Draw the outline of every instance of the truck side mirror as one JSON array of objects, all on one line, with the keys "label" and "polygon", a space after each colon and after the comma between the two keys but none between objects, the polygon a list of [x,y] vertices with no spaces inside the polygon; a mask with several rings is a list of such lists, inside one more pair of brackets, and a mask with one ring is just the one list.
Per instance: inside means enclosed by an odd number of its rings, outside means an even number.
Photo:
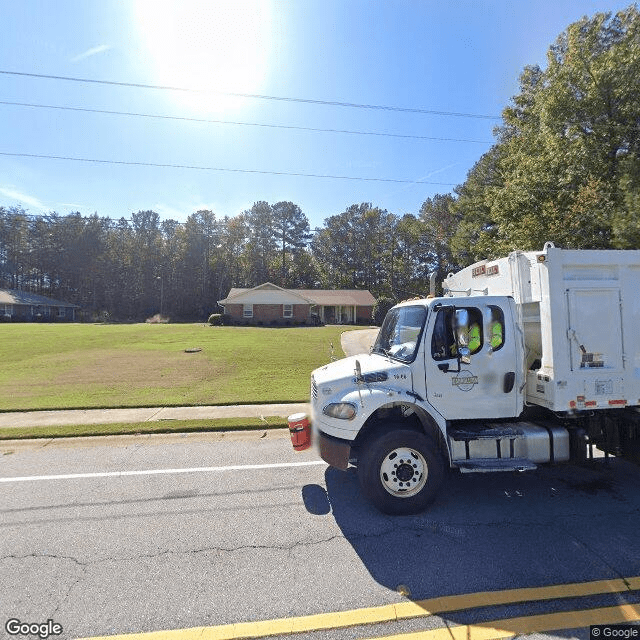
[{"label": "truck side mirror", "polygon": [[455,313],[454,332],[459,363],[470,364],[470,357],[471,353],[469,347],[469,314],[467,309],[456,309]]},{"label": "truck side mirror", "polygon": [[456,309],[454,319],[454,333],[458,350],[461,348],[468,347],[469,316],[467,309]]},{"label": "truck side mirror", "polygon": [[363,380],[361,366],[359,360],[356,360],[355,363],[356,383],[360,384]]},{"label": "truck side mirror", "polygon": [[455,326],[458,334],[463,333],[468,329],[469,321],[469,312],[465,309],[461,309],[455,308]]}]

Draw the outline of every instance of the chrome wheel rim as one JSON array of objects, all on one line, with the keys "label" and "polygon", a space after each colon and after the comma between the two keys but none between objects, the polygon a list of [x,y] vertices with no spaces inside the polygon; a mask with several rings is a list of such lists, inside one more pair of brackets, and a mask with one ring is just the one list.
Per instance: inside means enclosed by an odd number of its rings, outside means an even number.
[{"label": "chrome wheel rim", "polygon": [[408,447],[399,447],[389,452],[383,460],[380,469],[380,479],[387,492],[396,497],[407,498],[417,494],[426,484],[428,473],[428,468],[426,460],[419,451]]}]

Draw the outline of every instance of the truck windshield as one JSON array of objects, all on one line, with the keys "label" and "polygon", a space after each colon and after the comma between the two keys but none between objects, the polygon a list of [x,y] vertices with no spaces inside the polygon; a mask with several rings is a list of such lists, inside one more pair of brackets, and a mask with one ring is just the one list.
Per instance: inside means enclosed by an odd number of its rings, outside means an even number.
[{"label": "truck windshield", "polygon": [[390,310],[386,316],[371,353],[382,354],[407,363],[414,361],[427,314],[427,309],[423,306],[400,307]]}]

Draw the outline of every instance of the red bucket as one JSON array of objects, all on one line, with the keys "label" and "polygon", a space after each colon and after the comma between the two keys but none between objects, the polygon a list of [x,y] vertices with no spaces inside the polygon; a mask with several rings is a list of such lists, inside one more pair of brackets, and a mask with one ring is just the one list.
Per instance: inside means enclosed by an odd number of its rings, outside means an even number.
[{"label": "red bucket", "polygon": [[295,451],[302,451],[308,449],[311,445],[311,424],[305,413],[299,413],[288,416],[288,423],[293,447]]}]

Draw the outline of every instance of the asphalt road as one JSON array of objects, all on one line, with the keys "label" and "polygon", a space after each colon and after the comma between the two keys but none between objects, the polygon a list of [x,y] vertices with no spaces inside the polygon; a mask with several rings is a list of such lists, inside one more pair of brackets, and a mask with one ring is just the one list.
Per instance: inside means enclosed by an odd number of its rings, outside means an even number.
[{"label": "asphalt road", "polygon": [[[62,626],[64,639],[216,625],[350,610],[452,595],[640,576],[640,468],[618,461],[594,467],[561,466],[518,475],[451,475],[431,510],[418,516],[394,518],[379,514],[362,499],[354,473],[328,469],[312,451],[294,454],[286,430],[265,433],[139,436],[0,444],[0,636],[9,617],[30,622],[54,621]],[[477,606],[407,621],[368,625],[358,618],[354,628],[303,634],[304,638],[361,638],[537,614],[617,606],[640,601],[640,591],[628,591],[629,580],[619,593],[491,606]],[[588,629],[550,633],[547,637],[589,637]]]}]

